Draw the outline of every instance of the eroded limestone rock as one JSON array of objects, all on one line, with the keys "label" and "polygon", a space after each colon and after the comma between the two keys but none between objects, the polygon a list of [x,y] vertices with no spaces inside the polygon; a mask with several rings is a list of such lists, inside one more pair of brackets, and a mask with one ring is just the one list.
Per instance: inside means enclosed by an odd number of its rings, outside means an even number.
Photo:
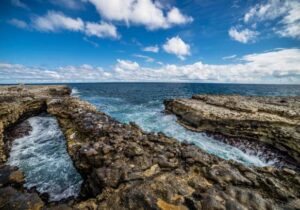
[{"label": "eroded limestone rock", "polygon": [[[5,101],[6,109],[1,102],[0,110],[5,110],[5,117],[0,118],[0,123],[2,131],[22,118],[27,112],[32,113],[28,101],[37,100],[41,105],[46,107],[45,111],[56,117],[67,140],[67,148],[75,166],[85,180],[82,186],[81,195],[84,199],[71,204],[50,205],[49,209],[67,209],[71,207],[77,209],[204,209],[297,209],[300,197],[300,177],[299,172],[290,169],[280,170],[270,167],[264,168],[248,167],[232,161],[223,160],[187,143],[180,143],[176,139],[170,138],[161,133],[157,134],[145,132],[133,123],[127,124],[120,123],[109,116],[99,111],[89,103],[68,96],[69,91],[63,91],[63,95],[57,90],[51,90],[44,98],[34,94],[41,92],[37,89],[30,95],[27,90],[22,94],[22,89],[17,93],[27,98],[15,99],[9,97],[9,91],[0,99]],[[37,195],[11,187],[9,183],[0,187],[0,194],[5,193],[0,202],[2,208],[10,207],[17,207],[23,209],[39,209],[42,205]],[[289,116],[288,122],[293,122],[297,120],[297,112],[286,112],[282,117]],[[21,109],[7,109],[17,104]],[[253,112],[250,108],[241,107],[249,113]],[[41,87],[44,92],[50,87]],[[9,180],[9,176],[2,180]],[[19,201],[15,198],[19,196]]]},{"label": "eroded limestone rock", "polygon": [[167,100],[164,102],[166,110],[175,114],[178,118],[179,122],[187,128],[196,131],[213,133],[214,134],[221,134],[227,137],[232,138],[246,139],[250,142],[256,141],[275,148],[295,160],[299,165],[300,161],[300,97],[259,97],[232,95],[196,95],[189,99],[181,99]]}]

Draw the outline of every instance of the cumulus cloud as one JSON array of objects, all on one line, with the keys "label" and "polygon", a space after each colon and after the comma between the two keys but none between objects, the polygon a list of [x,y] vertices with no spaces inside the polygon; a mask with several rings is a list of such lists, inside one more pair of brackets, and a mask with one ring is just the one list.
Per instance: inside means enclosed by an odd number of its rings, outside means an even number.
[{"label": "cumulus cloud", "polygon": [[118,38],[119,36],[117,32],[117,28],[113,25],[109,23],[103,22],[98,23],[92,22],[85,22],[80,18],[75,18],[69,17],[60,12],[54,11],[49,11],[46,15],[42,16],[38,16],[32,19],[32,24],[35,29],[40,31],[47,32],[55,32],[64,30],[75,31],[84,33],[88,36],[105,37]]},{"label": "cumulus cloud", "polygon": [[60,67],[54,70],[47,69],[43,68],[39,68],[27,67],[22,65],[16,64],[0,63],[0,81],[4,83],[7,81],[9,82],[13,81],[18,82],[68,82],[72,81],[77,82],[82,81],[80,82],[89,81],[97,81],[104,80],[107,78],[111,77],[111,74],[102,70],[102,68],[98,67],[93,67],[89,65],[84,65],[76,67],[74,66],[70,66]]},{"label": "cumulus cloud", "polygon": [[278,23],[274,27],[274,31],[281,36],[285,37],[289,37],[293,38],[300,39],[300,2],[297,0],[282,1],[280,0],[269,0],[265,3],[257,4],[251,8],[249,10],[244,16],[244,22],[247,24],[253,24],[264,23],[268,21],[275,21]]},{"label": "cumulus cloud", "polygon": [[164,10],[163,6],[156,1],[150,0],[110,0],[108,4],[106,0],[87,0],[94,5],[102,17],[108,20],[125,22],[128,25],[132,24],[137,25],[143,25],[147,28],[151,30],[162,28],[169,28],[174,25],[179,25],[188,23],[194,20],[190,17],[182,14],[179,9],[175,7],[168,11]]},{"label": "cumulus cloud", "polygon": [[159,48],[156,44],[155,46],[148,46],[143,48],[142,50],[146,52],[150,52],[157,53],[159,52]]},{"label": "cumulus cloud", "polygon": [[28,28],[28,25],[25,21],[14,18],[10,20],[9,19],[8,23],[22,29]]},{"label": "cumulus cloud", "polygon": [[174,37],[171,37],[173,38],[167,40],[166,42],[163,46],[163,48],[167,53],[176,55],[176,56],[182,60],[184,60],[186,56],[190,55],[190,46],[186,43],[178,36]]},{"label": "cumulus cloud", "polygon": [[51,69],[27,67],[19,64],[0,63],[0,83],[19,82],[87,82],[116,81],[168,81],[181,82],[185,81],[204,82],[218,82],[261,83],[289,83],[300,84],[300,49],[280,49],[262,53],[245,55],[241,58],[240,63],[221,65],[217,65],[205,64],[201,62],[197,62],[189,65],[163,65],[157,68],[148,68],[140,66],[137,62],[119,59],[113,68],[109,70],[104,70],[100,67],[91,66],[86,64],[78,67],[72,66],[60,67],[56,69]]},{"label": "cumulus cloud", "polygon": [[87,22],[86,25],[85,29],[85,33],[89,36],[106,37],[118,38],[118,35],[116,27],[114,25],[107,23],[104,22],[98,23]]},{"label": "cumulus cloud", "polygon": [[190,22],[194,21],[193,20],[193,18],[182,14],[178,8],[174,7],[168,12],[167,17],[167,19],[169,23],[174,24],[184,24]]},{"label": "cumulus cloud", "polygon": [[239,30],[235,27],[231,27],[228,32],[229,36],[233,39],[239,42],[244,43],[254,42],[257,37],[260,34],[256,31],[253,31],[248,29],[240,30]]},{"label": "cumulus cloud", "polygon": [[53,11],[49,11],[45,16],[39,16],[32,19],[34,28],[41,31],[49,32],[53,32],[61,30],[82,31],[84,30],[84,22],[80,19],[82,18],[73,18],[66,16],[62,13]]},{"label": "cumulus cloud", "polygon": [[118,59],[117,62],[115,69],[117,71],[136,70],[140,68],[139,64],[136,62],[131,61],[127,60]]}]

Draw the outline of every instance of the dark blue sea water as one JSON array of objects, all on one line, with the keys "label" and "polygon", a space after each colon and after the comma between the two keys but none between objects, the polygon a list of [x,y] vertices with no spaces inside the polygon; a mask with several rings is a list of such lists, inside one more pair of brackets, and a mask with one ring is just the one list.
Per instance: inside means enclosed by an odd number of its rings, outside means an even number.
[{"label": "dark blue sea water", "polygon": [[231,159],[249,165],[263,166],[276,164],[276,158],[272,160],[264,158],[263,151],[253,151],[250,147],[243,151],[235,147],[226,144],[209,137],[202,133],[198,133],[187,130],[181,126],[176,121],[176,117],[172,115],[167,115],[163,112],[164,108],[163,103],[164,99],[183,97],[188,98],[195,94],[203,93],[218,94],[232,94],[270,96],[283,95],[289,95],[293,96],[300,95],[300,85],[250,85],[228,84],[197,84],[175,83],[98,83],[94,84],[68,84],[73,90],[73,95],[77,96],[92,103],[100,110],[108,114],[121,122],[127,123],[131,121],[136,123],[146,131],[163,132],[169,136],[177,138],[180,141],[186,140],[195,144],[204,150],[225,159]]}]

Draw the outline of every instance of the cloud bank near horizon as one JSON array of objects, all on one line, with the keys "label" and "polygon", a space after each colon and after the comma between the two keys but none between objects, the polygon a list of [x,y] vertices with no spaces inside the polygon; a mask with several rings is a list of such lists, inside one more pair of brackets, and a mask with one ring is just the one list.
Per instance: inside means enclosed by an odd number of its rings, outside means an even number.
[{"label": "cloud bank near horizon", "polygon": [[202,82],[239,83],[281,83],[300,84],[300,48],[292,48],[290,49],[278,49],[271,51],[246,55],[240,58],[236,58],[240,62],[229,64],[215,65],[198,62],[188,65],[172,65],[168,64],[155,68],[147,68],[134,61],[118,59],[112,69],[106,70],[100,67],[97,67],[86,64],[79,66],[69,66],[59,67],[55,69],[51,69],[30,67],[18,64],[4,63],[0,63],[0,83],[40,83],[47,82],[51,83],[70,82],[107,82],[111,81],[130,82]]}]

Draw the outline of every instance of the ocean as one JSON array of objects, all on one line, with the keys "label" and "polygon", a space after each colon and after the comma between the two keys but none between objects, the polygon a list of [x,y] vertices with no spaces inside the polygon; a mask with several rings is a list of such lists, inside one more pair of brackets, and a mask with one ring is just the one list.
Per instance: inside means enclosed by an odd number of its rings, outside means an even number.
[{"label": "ocean", "polygon": [[242,149],[223,143],[208,136],[204,133],[199,133],[190,131],[177,124],[175,115],[165,114],[163,102],[165,99],[180,98],[189,98],[195,94],[234,94],[264,96],[296,96],[300,95],[300,85],[259,85],[237,84],[216,84],[182,83],[87,83],[83,84],[67,84],[73,89],[72,94],[95,105],[99,110],[108,114],[117,120],[124,123],[134,122],[147,132],[162,132],[181,141],[187,141],[196,145],[207,152],[218,156],[224,159],[237,161],[247,165],[253,165],[261,167],[265,166],[278,164],[279,160],[275,153],[270,160],[270,153],[266,156],[265,150],[259,150],[250,147]]}]

